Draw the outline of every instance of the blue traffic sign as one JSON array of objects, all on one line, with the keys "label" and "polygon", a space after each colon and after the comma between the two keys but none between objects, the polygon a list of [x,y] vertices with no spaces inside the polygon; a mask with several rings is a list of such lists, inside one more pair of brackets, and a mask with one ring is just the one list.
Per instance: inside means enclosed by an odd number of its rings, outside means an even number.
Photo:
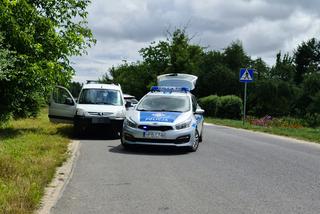
[{"label": "blue traffic sign", "polygon": [[240,82],[249,83],[254,81],[254,75],[253,77],[254,69],[242,68],[241,67],[240,72],[239,78]]}]

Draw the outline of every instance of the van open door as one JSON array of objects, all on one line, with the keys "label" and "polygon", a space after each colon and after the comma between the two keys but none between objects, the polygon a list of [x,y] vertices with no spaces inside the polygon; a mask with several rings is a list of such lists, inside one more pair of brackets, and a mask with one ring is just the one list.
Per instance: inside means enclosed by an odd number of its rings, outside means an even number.
[{"label": "van open door", "polygon": [[172,74],[167,74],[161,75],[157,77],[158,86],[178,87],[186,87],[190,89],[191,90],[193,90],[195,87],[197,79],[197,76],[192,75],[188,74],[176,73],[170,73]]},{"label": "van open door", "polygon": [[76,103],[73,97],[69,91],[65,88],[61,86],[56,86],[54,90],[51,95],[49,105],[49,115],[48,115],[51,122],[60,123],[73,123],[75,113],[76,109]]}]

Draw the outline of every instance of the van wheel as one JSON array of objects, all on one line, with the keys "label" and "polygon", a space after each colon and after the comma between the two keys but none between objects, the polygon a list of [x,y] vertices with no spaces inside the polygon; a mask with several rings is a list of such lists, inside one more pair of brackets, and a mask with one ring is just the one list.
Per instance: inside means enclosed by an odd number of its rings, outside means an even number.
[{"label": "van wheel", "polygon": [[77,138],[78,137],[82,135],[84,130],[82,128],[80,124],[76,122],[74,122],[73,128],[74,134]]}]

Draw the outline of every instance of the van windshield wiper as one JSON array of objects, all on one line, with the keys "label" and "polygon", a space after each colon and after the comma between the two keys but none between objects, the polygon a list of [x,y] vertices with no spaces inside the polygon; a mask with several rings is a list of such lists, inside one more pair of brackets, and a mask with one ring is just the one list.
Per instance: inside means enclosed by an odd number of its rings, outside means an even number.
[{"label": "van windshield wiper", "polygon": [[106,102],[102,104],[111,105],[117,105],[113,103],[109,103]]}]

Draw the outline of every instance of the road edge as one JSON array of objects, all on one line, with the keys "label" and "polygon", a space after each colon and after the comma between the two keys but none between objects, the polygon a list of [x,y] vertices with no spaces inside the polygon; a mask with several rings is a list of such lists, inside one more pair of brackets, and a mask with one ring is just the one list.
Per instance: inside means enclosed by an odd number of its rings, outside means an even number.
[{"label": "road edge", "polygon": [[55,205],[62,195],[73,174],[75,163],[79,155],[80,142],[78,141],[72,140],[70,144],[69,142],[68,149],[69,158],[64,162],[62,166],[57,168],[56,172],[54,177],[50,183],[45,189],[44,195],[41,201],[40,206],[35,213],[40,214],[48,214],[52,211],[51,210]]},{"label": "road edge", "polygon": [[258,131],[247,129],[232,127],[233,126],[219,125],[205,122],[204,125],[210,126],[214,126],[228,128],[243,131],[247,132],[256,133],[271,137],[278,138],[278,139],[294,141],[295,143],[299,143],[312,145],[318,147],[320,147],[320,143],[314,142],[315,141],[310,141],[299,139],[292,137],[280,135],[269,133]]}]

